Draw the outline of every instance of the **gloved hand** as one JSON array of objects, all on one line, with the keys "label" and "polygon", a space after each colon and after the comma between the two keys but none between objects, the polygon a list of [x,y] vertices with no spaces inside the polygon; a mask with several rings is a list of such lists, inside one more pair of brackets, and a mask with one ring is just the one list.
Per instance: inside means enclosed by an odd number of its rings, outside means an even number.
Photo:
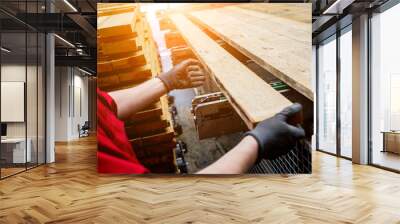
[{"label": "gloved hand", "polygon": [[249,135],[254,137],[258,143],[259,148],[257,162],[258,162],[263,158],[271,160],[276,158],[287,153],[295,147],[296,141],[300,139],[305,137],[305,132],[302,128],[291,125],[287,123],[288,119],[292,117],[297,113],[299,113],[302,109],[301,104],[296,103],[288,107],[287,107],[272,117],[265,120],[259,123],[256,128],[246,133],[245,136]]},{"label": "gloved hand", "polygon": [[168,91],[175,89],[179,89],[190,88],[200,86],[204,83],[206,76],[205,72],[201,65],[197,60],[191,59],[187,59],[174,67],[169,71],[165,73],[160,74],[158,77],[165,85]]}]

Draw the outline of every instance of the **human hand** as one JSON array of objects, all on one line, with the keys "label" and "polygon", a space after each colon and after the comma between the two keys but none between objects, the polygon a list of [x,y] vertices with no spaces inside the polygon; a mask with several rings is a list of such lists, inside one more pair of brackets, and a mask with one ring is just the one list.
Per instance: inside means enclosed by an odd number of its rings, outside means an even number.
[{"label": "human hand", "polygon": [[256,128],[250,131],[245,134],[247,136],[249,135],[253,137],[257,140],[259,148],[258,153],[258,157],[257,161],[263,158],[271,160],[288,153],[291,150],[295,147],[296,141],[300,139],[305,137],[305,131],[300,127],[298,127],[288,124],[288,120],[292,118],[297,114],[301,112],[302,108],[301,104],[296,103],[288,107],[287,107],[272,117],[265,120],[259,123]]},{"label": "human hand", "polygon": [[204,70],[200,62],[194,59],[188,59],[173,67],[170,71],[160,74],[158,77],[164,84],[169,92],[174,89],[181,89],[197,87],[202,85],[206,79],[206,75]]}]

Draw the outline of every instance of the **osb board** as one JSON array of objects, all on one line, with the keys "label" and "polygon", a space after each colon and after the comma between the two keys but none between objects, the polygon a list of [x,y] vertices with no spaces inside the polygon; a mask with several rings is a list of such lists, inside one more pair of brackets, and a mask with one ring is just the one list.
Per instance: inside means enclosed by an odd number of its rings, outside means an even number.
[{"label": "osb board", "polygon": [[[193,17],[203,24],[219,37],[237,49],[245,55],[263,67],[268,71],[308,98],[313,100],[313,95],[311,79],[311,37],[312,31],[311,20],[311,4],[302,4],[305,10],[310,11],[308,14],[302,13],[305,22],[301,22],[281,16],[274,15],[283,10],[283,4],[276,4],[260,3],[255,6],[250,5],[258,10],[251,10],[236,6],[231,6],[214,9],[200,11],[191,13]],[[291,4],[284,4],[288,9],[292,8]],[[274,14],[266,13],[274,10]]]},{"label": "osb board", "polygon": [[209,37],[199,28],[190,21],[184,16],[180,14],[176,14],[171,16],[172,21],[174,22],[177,28],[198,57],[207,68],[216,80],[222,90],[227,96],[229,100],[244,120],[249,128],[253,128],[257,123],[273,115],[281,110],[292,103],[266,83],[254,73]]}]

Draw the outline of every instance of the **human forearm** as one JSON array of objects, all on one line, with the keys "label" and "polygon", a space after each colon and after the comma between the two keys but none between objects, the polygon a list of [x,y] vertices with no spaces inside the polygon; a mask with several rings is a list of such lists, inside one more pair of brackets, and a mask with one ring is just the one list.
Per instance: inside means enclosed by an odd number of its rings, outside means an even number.
[{"label": "human forearm", "polygon": [[259,123],[256,128],[246,133],[242,141],[230,151],[217,161],[208,167],[198,172],[201,174],[238,174],[246,172],[258,159],[267,159],[272,160],[288,153],[295,145],[297,140],[304,138],[305,133],[301,126],[294,126],[289,124],[288,120],[301,116],[302,105],[296,103],[283,109],[283,110],[272,117],[265,120]]},{"label": "human forearm", "polygon": [[205,80],[205,73],[199,62],[197,60],[189,59],[180,63],[169,71],[159,74],[159,76],[140,85],[132,88],[110,92],[109,94],[117,105],[118,117],[123,120],[128,118],[152,103],[156,102],[161,96],[172,90],[196,87],[202,85]]},{"label": "human forearm", "polygon": [[118,116],[121,119],[126,119],[155,102],[163,95],[167,93],[167,89],[161,80],[157,78],[149,80],[140,85],[131,88],[110,92],[109,94],[114,100],[117,106]]},{"label": "human forearm", "polygon": [[197,173],[200,174],[241,174],[246,172],[255,162],[257,158],[258,152],[258,144],[256,140],[251,136],[247,136],[240,142],[231,150],[218,160],[211,165],[202,170]]}]

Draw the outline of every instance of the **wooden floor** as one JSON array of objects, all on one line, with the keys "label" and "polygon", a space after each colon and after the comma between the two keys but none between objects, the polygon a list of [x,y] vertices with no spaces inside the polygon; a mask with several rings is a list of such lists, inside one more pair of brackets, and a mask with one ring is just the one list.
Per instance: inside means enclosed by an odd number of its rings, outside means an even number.
[{"label": "wooden floor", "polygon": [[395,153],[389,152],[383,152],[376,150],[375,149],[373,156],[373,160],[374,164],[375,164],[393,169],[398,170],[400,170],[400,155]]},{"label": "wooden floor", "polygon": [[400,175],[368,166],[353,165],[348,161],[317,152],[313,154],[313,174],[285,177],[279,176],[227,177],[187,177],[183,178],[167,177],[160,178],[152,177],[116,176],[97,175],[96,170],[96,143],[94,138],[85,138],[80,141],[57,145],[56,163],[40,167],[0,181],[0,223],[34,223],[38,222],[71,223],[248,223],[370,223],[400,223]]}]

